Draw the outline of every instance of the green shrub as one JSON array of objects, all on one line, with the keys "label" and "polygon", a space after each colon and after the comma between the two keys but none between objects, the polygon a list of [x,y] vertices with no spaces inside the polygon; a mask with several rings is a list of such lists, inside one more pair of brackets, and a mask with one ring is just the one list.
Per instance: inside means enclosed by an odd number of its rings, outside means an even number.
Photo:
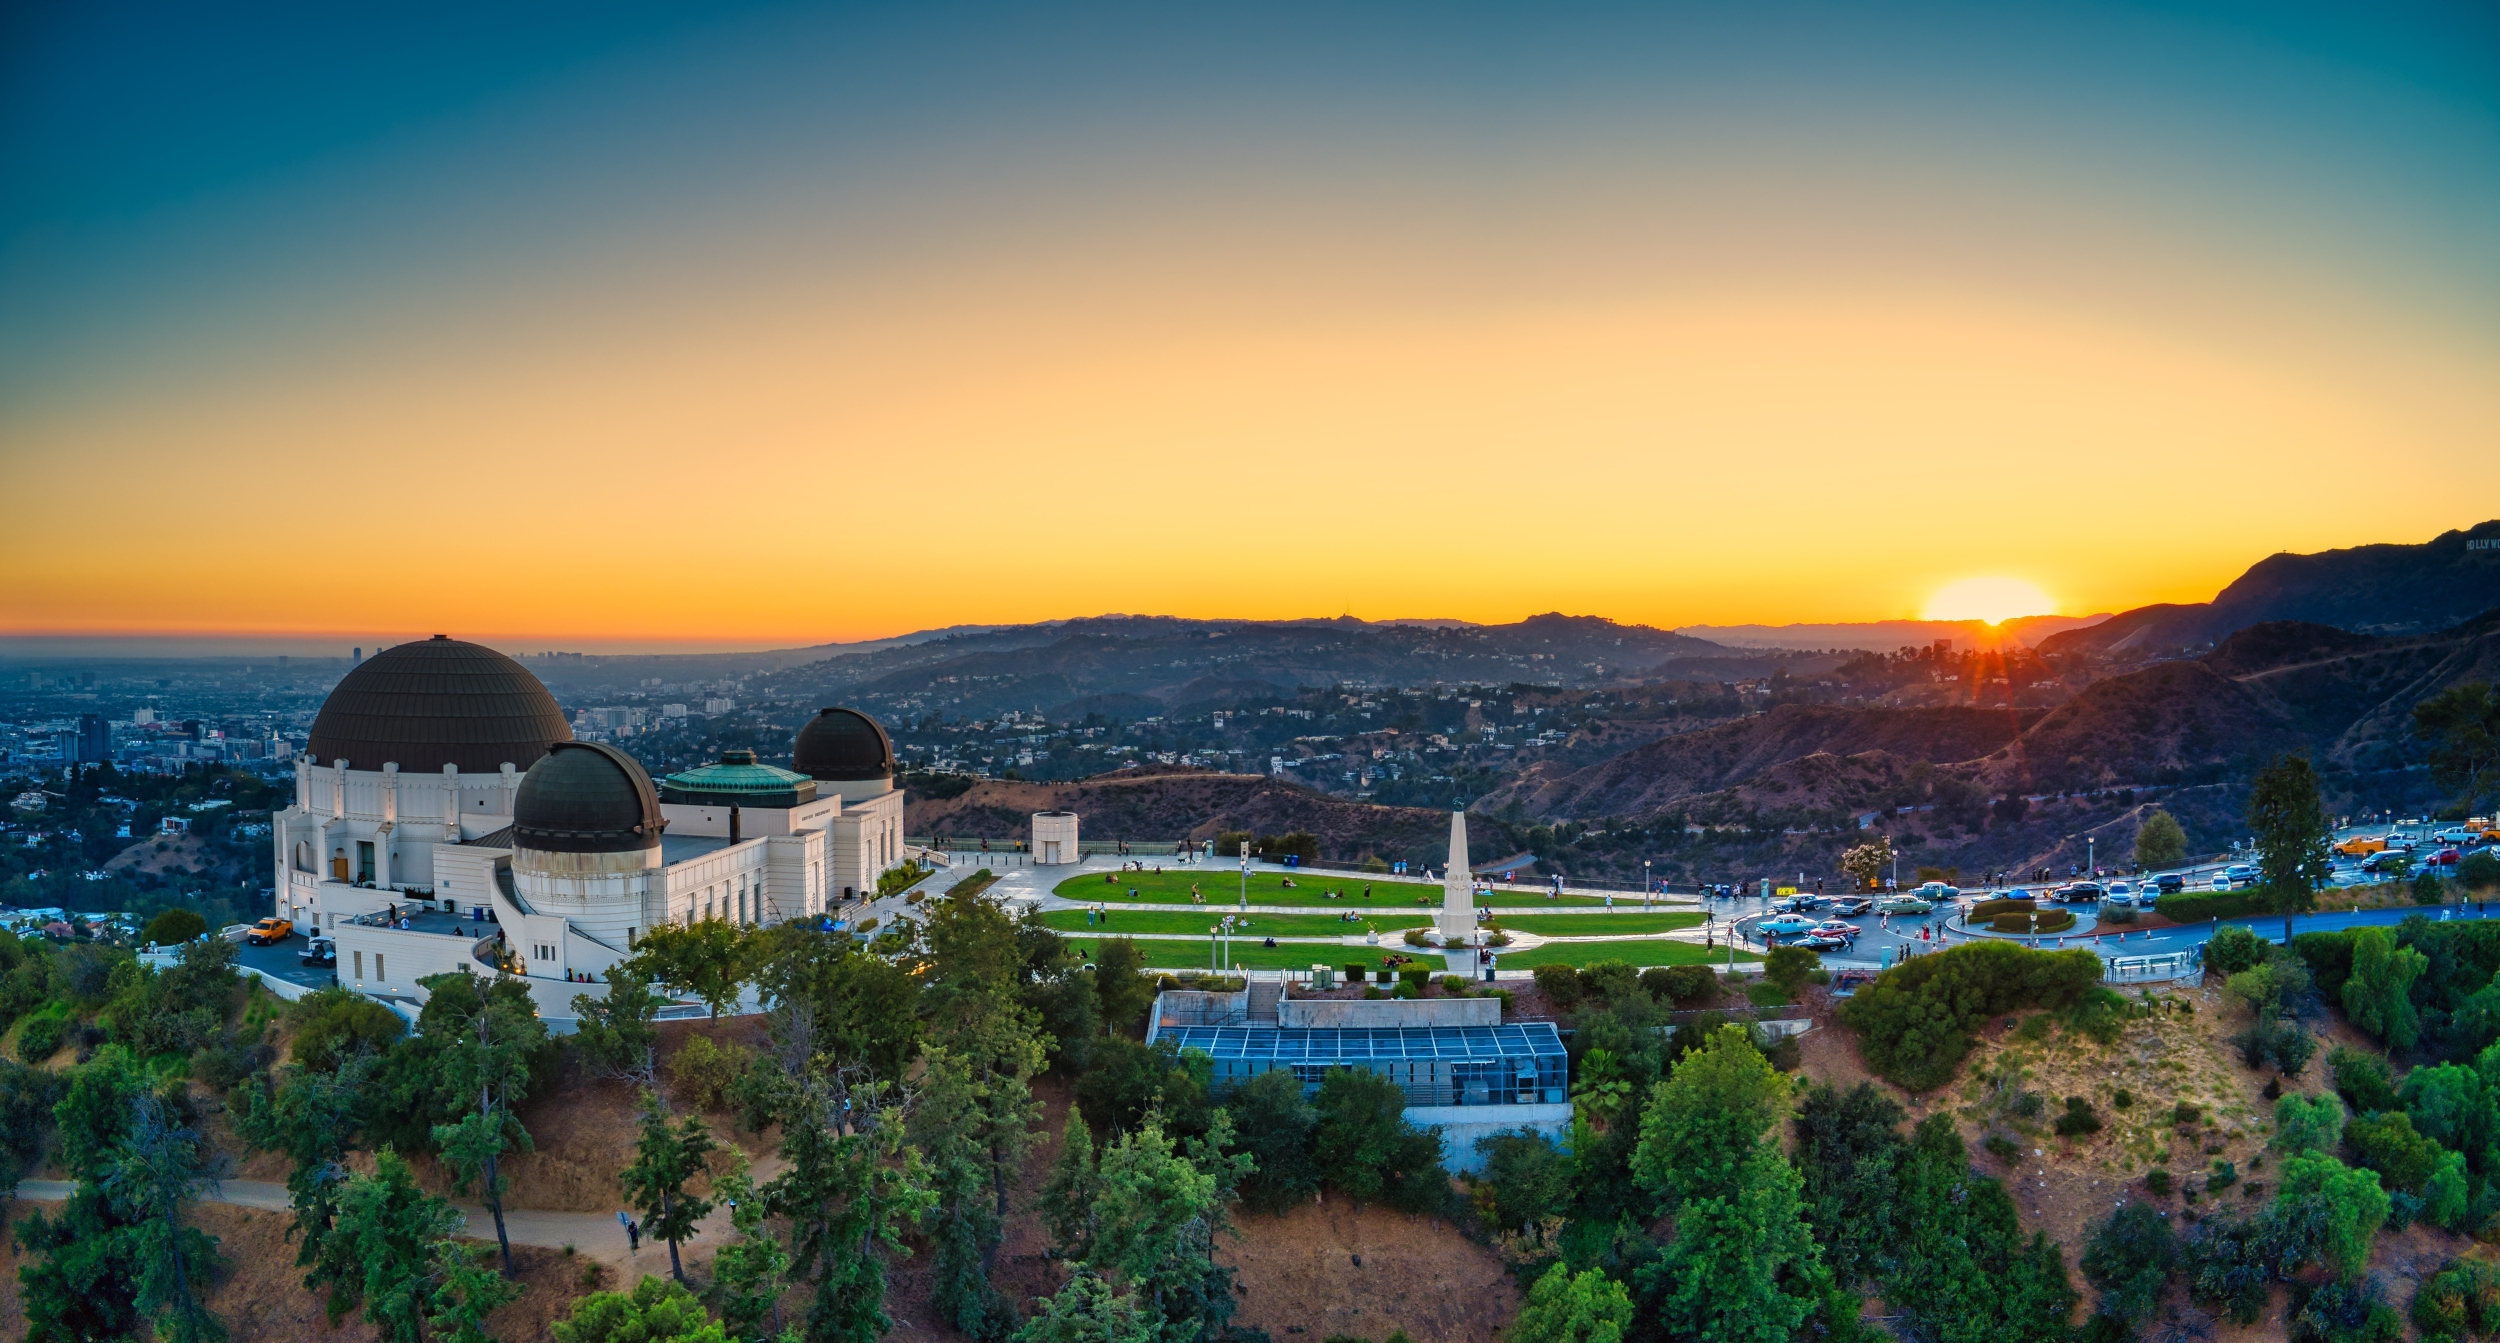
[{"label": "green shrub", "polygon": [[2099,911],[2097,918],[2100,923],[2116,926],[2133,925],[2141,914],[2137,908],[2127,905],[2111,905]]},{"label": "green shrub", "polygon": [[1984,1149],[2008,1165],[2018,1164],[2020,1157],[2019,1145],[2003,1135],[1990,1135],[1982,1144]]},{"label": "green shrub", "polygon": [[1454,974],[1443,975],[1440,981],[1441,986],[1445,992],[1452,994],[1458,994],[1466,988],[1467,981],[1461,976]]},{"label": "green shrub", "polygon": [[2065,1110],[2054,1122],[2053,1129],[2059,1136],[2072,1137],[2099,1131],[2103,1125],[2088,1101],[2080,1096],[2067,1099]]},{"label": "green shrub", "polygon": [[1398,969],[1397,976],[1401,984],[1420,990],[1428,980],[1430,973],[1428,967],[1416,966],[1408,966]]},{"label": "green shrub", "polygon": [[1375,985],[1367,985],[1364,989],[1362,997],[1367,1000],[1384,1000],[1390,995]]},{"label": "green shrub", "polygon": [[2040,908],[2035,900],[2027,898],[2001,898],[1978,902],[1971,907],[1967,918],[1976,921],[1992,920],[2005,914],[2028,914]]},{"label": "green shrub", "polygon": [[2156,911],[2174,922],[2189,923],[2218,919],[2235,918],[2272,912],[2270,902],[2264,899],[2259,887],[2236,891],[2186,892],[2158,897]]},{"label": "green shrub", "polygon": [[2100,981],[2103,962],[2091,950],[2037,951],[2001,941],[1965,944],[1940,953],[1916,957],[1885,972],[1841,1007],[1840,1018],[1859,1034],[1867,1061],[1883,1077],[1916,1092],[1945,1084],[1973,1044],[1972,1032],[1990,1017],[2021,1009],[2069,1007]]},{"label": "green shrub", "polygon": [[1630,1000],[1641,992],[1635,968],[1620,960],[1608,959],[1588,963],[1578,969],[1583,998],[1606,1004],[1617,1004]]},{"label": "green shrub", "polygon": [[1407,946],[1420,948],[1429,945],[1425,931],[1419,928],[1411,928],[1404,931],[1402,939]]},{"label": "green shrub", "polygon": [[2111,1099],[2114,1108],[2124,1109],[2131,1108],[2134,1098],[2130,1090],[2125,1088],[2118,1088]]},{"label": "green shrub", "polygon": [[2376,1056],[2347,1046],[2339,1046],[2330,1053],[2329,1062],[2337,1092],[2355,1114],[2368,1114],[2397,1108],[2396,1091],[2386,1063]]},{"label": "green shrub", "polygon": [[289,1007],[287,1016],[297,1029],[289,1051],[293,1061],[317,1072],[329,1072],[349,1055],[368,1051],[378,1056],[389,1050],[406,1030],[406,1020],[382,1004],[341,988],[327,988],[306,996]]},{"label": "green shrub", "polygon": [[2205,946],[2204,962],[2207,968],[2227,976],[2251,969],[2265,963],[2274,951],[2273,945],[2246,926],[2236,924],[2218,929]]},{"label": "green shrub", "polygon": [[63,1018],[38,1017],[26,1021],[20,1028],[17,1041],[17,1052],[20,1059],[30,1064],[42,1063],[58,1050],[68,1024]]},{"label": "green shrub", "polygon": [[2425,1339],[2442,1336],[2453,1338],[2488,1335],[2500,1331],[2500,1267],[2478,1260],[2452,1261],[2418,1289],[2411,1306],[2411,1318]]},{"label": "green shrub", "polygon": [[2202,1107],[2190,1102],[2182,1101],[2173,1106],[2172,1121],[2179,1125],[2193,1125],[2202,1121]]},{"label": "green shrub", "polygon": [[2401,1317],[2382,1301],[2379,1283],[2330,1282],[2311,1288],[2308,1283],[2293,1283],[2288,1338],[2294,1343],[2398,1343],[2403,1334]]},{"label": "green shrub", "polygon": [[1654,997],[1680,1008],[1707,1004],[1719,997],[1720,987],[1718,975],[1706,965],[1685,965],[1650,969],[1641,974],[1641,983]]},{"label": "green shrub", "polygon": [[1347,963],[1343,968],[1346,981],[1350,984],[1359,984],[1364,982],[1368,967],[1362,963]]},{"label": "green shrub", "polygon": [[1750,1003],[1757,1008],[1773,1008],[1787,1005],[1791,1000],[1791,995],[1777,984],[1765,981],[1755,981],[1745,985],[1745,995]]},{"label": "green shrub", "polygon": [[2500,887],[2500,858],[2487,849],[2470,854],[2461,862],[2456,871],[2457,881],[2470,891],[2478,893],[2489,892]]},{"label": "green shrub", "polygon": [[2218,1158],[2212,1164],[2206,1183],[2207,1190],[2212,1193],[2218,1193],[2225,1190],[2238,1181],[2239,1175],[2235,1164],[2227,1160]]},{"label": "green shrub", "polygon": [[1789,996],[1793,997],[1811,973],[1820,967],[1820,955],[1811,949],[1782,945],[1769,950],[1764,962],[1763,975],[1766,980],[1777,985]]},{"label": "green shrub", "polygon": [[1390,997],[1401,1000],[1411,1000],[1420,996],[1420,989],[1415,981],[1400,980],[1391,991]]},{"label": "green shrub", "polygon": [[1533,976],[1536,985],[1556,1008],[1566,1012],[1576,1008],[1584,993],[1578,970],[1568,965],[1547,964],[1534,967]]},{"label": "green shrub", "polygon": [[206,921],[202,916],[190,910],[181,908],[169,908],[159,913],[148,921],[142,933],[142,942],[158,946],[172,946],[194,940],[207,931]]},{"label": "green shrub", "polygon": [[696,1034],[688,1038],[668,1060],[666,1067],[679,1099],[690,1107],[702,1110],[716,1108],[728,1086],[746,1071],[751,1051],[737,1044],[719,1045],[706,1035]]},{"label": "green shrub", "polygon": [[2034,913],[2016,912],[2001,913],[1993,918],[1989,925],[1993,931],[2018,934],[2050,934],[2062,932],[2074,926],[2077,918],[2069,911],[2051,909]]},{"label": "green shrub", "polygon": [[2167,1196],[2173,1188],[2172,1174],[2167,1170],[2157,1168],[2146,1173],[2145,1182],[2148,1191],[2157,1196]]},{"label": "green shrub", "polygon": [[2102,1289],[2100,1315],[2129,1325],[2141,1322],[2153,1314],[2180,1259],[2180,1248],[2166,1218],[2140,1202],[2117,1210],[2089,1232],[2078,1264],[2087,1280]]},{"label": "green shrub", "polygon": [[2051,1017],[2044,1013],[2027,1016],[2014,1033],[2016,1039],[2029,1043],[2040,1043],[2049,1038],[2053,1025]]}]

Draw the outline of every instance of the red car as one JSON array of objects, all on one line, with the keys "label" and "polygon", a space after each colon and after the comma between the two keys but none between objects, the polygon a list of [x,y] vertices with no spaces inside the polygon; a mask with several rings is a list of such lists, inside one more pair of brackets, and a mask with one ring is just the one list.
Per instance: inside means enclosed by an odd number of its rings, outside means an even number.
[{"label": "red car", "polygon": [[2426,861],[2432,864],[2443,865],[2453,865],[2460,862],[2461,855],[2458,849],[2445,847]]}]

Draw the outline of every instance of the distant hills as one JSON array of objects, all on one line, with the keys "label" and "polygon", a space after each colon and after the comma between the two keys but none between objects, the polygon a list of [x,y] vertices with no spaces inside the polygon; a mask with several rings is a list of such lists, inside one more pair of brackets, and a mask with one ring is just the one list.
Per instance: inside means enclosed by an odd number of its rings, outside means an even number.
[{"label": "distant hills", "polygon": [[2110,619],[2108,612],[2089,616],[2038,615],[2013,618],[1994,625],[1979,620],[1955,621],[1898,620],[1815,624],[1702,626],[1680,626],[1676,632],[1737,648],[1822,649],[1826,648],[1890,652],[1902,646],[1931,646],[1938,640],[1952,640],[1956,649],[1995,648],[2010,644],[2034,646],[2052,635]]},{"label": "distant hills", "polygon": [[2151,605],[2125,612],[2094,625],[2051,634],[2037,645],[2044,654],[2089,653],[2104,657],[2147,657],[2213,646],[2242,629],[2268,621],[2301,621],[2359,633],[2414,634],[2449,628],[2500,605],[2500,549],[2470,549],[2469,542],[2500,540],[2500,519],[2417,544],[2377,544],[2305,555],[2280,553],[2258,562],[2208,603]]}]

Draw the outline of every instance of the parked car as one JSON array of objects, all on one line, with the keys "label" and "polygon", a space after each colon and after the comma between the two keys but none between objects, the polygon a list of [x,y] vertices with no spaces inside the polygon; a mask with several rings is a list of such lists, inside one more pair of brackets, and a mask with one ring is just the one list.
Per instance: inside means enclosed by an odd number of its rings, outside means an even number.
[{"label": "parked car", "polygon": [[2365,836],[2356,836],[2335,845],[2335,852],[2347,857],[2365,857],[2390,847],[2384,838]]},{"label": "parked car", "polygon": [[2460,862],[2462,855],[2459,849],[2454,847],[2448,847],[2440,850],[2425,860],[2428,864],[2443,865],[2454,865]]},{"label": "parked car", "polygon": [[2186,878],[2180,874],[2173,873],[2160,875],[2153,879],[2152,885],[2157,894],[2164,895],[2181,893],[2186,888]]},{"label": "parked car", "polygon": [[1863,931],[1855,925],[1838,920],[1826,920],[1816,925],[1814,931],[1821,934],[1826,934],[1853,940]]},{"label": "parked car", "polygon": [[1817,932],[1809,932],[1793,938],[1789,945],[1820,951],[1842,949],[1851,945],[1850,939],[1833,934]]},{"label": "parked car", "polygon": [[2390,849],[2373,855],[2363,863],[2362,871],[2372,873],[2400,873],[2412,864],[2413,856],[2409,850]]},{"label": "parked car", "polygon": [[1865,898],[1844,898],[1834,902],[1833,909],[1835,913],[1845,916],[1855,916],[1867,914],[1875,909],[1875,901]]},{"label": "parked car", "polygon": [[2095,882],[2076,882],[2057,889],[2050,897],[2054,903],[2095,903],[2102,897],[2103,888]]},{"label": "parked car", "polygon": [[291,921],[274,917],[260,919],[246,934],[245,939],[248,944],[257,946],[273,944],[291,935],[293,931]]},{"label": "parked car", "polygon": [[1766,920],[1756,925],[1758,931],[1767,936],[1777,936],[1810,932],[1817,926],[1816,921],[1794,914],[1783,914]]},{"label": "parked car", "polygon": [[2234,864],[2225,869],[2223,874],[2232,888],[2237,888],[2252,885],[2259,880],[2260,874],[2257,868],[2250,864]]},{"label": "parked car", "polygon": [[1933,903],[1912,894],[1887,898],[1878,902],[1876,908],[1878,913],[1889,915],[1922,915],[1931,912],[1934,907]]},{"label": "parked car", "polygon": [[327,937],[314,937],[308,943],[306,949],[298,956],[301,963],[308,967],[334,967],[337,962],[335,940]]},{"label": "parked car", "polygon": [[1962,893],[1960,889],[1941,881],[1929,881],[1909,893],[1920,898],[1939,903],[1959,898]]},{"label": "parked car", "polygon": [[2127,882],[2117,881],[2109,883],[2103,898],[2106,902],[2121,905],[2132,905],[2136,898],[2136,889]]}]

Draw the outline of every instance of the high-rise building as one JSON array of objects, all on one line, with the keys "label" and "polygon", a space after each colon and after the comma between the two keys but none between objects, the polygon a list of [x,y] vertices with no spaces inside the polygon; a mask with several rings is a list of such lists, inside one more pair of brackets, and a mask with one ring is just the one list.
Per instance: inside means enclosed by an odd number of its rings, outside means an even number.
[{"label": "high-rise building", "polygon": [[100,713],[80,714],[76,733],[77,749],[76,759],[83,762],[103,762],[109,760],[111,755],[110,735],[105,718]]}]

